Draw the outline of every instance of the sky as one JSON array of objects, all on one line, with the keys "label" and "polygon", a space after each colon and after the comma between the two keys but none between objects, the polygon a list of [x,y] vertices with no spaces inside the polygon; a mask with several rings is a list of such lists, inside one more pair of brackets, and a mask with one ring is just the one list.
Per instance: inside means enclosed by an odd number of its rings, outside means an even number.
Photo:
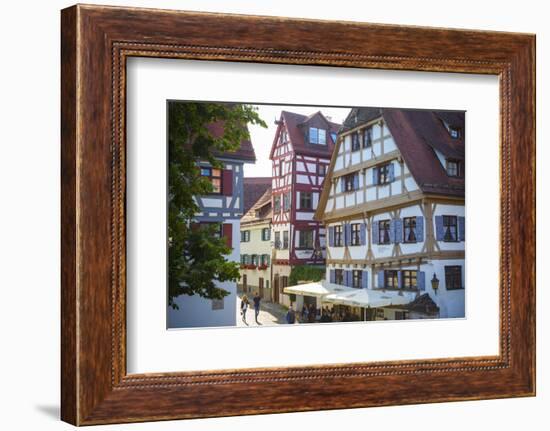
[{"label": "sky", "polygon": [[253,145],[257,159],[255,164],[247,163],[244,166],[244,173],[245,177],[271,177],[271,162],[269,159],[269,155],[277,127],[275,123],[280,117],[280,112],[284,110],[297,113],[304,115],[309,115],[320,110],[325,116],[331,117],[331,121],[341,124],[348,114],[351,108],[318,107],[314,106],[298,106],[276,105],[255,105],[258,109],[259,116],[267,123],[267,128],[255,125],[248,125],[251,137],[251,141]]}]

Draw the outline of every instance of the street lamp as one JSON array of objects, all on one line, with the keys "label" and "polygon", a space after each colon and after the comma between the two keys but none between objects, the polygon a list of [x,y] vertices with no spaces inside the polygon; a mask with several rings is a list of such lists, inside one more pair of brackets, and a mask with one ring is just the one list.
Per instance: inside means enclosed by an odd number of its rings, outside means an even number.
[{"label": "street lamp", "polygon": [[439,287],[439,280],[436,276],[435,271],[431,280],[431,282],[432,288],[435,294],[437,294],[437,291]]}]

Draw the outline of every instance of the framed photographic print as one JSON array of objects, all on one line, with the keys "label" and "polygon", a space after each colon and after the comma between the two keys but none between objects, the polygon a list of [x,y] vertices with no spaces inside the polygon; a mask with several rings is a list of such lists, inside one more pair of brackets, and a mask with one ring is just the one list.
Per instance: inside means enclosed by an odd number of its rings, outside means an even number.
[{"label": "framed photographic print", "polygon": [[[534,35],[79,5],[62,12],[62,420],[79,425],[344,408],[535,395],[535,125]],[[263,395],[250,399],[251,389]]]}]

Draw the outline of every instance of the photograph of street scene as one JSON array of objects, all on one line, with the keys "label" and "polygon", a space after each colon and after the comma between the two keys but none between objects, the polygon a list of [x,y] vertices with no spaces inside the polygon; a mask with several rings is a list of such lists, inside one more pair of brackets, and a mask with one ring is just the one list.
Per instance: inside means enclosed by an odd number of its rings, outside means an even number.
[{"label": "photograph of street scene", "polygon": [[175,101],[168,101],[168,205],[167,328],[245,327],[429,319],[465,318],[465,111],[452,111],[367,107],[330,107]]}]

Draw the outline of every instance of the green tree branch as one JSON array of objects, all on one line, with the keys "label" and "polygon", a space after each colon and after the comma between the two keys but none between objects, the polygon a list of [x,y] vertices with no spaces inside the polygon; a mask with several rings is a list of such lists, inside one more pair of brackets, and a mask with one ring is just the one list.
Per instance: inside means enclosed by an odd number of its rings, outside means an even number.
[{"label": "green tree branch", "polygon": [[[215,282],[231,281],[239,279],[239,263],[228,261],[226,256],[231,253],[231,248],[226,245],[225,239],[216,234],[220,231],[219,225],[199,225],[193,221],[200,209],[193,196],[207,195],[213,191],[210,181],[200,175],[199,162],[207,162],[214,167],[222,169],[224,165],[216,158],[216,154],[238,150],[242,140],[250,139],[247,124],[256,124],[266,127],[254,107],[248,105],[208,103],[169,102],[168,107],[169,180],[168,201],[168,281],[169,285],[168,300],[169,305],[177,309],[174,299],[180,295],[197,295],[210,299],[221,299],[230,293],[216,286]],[[219,122],[223,125],[223,133],[219,136],[213,136],[208,127]]]}]

